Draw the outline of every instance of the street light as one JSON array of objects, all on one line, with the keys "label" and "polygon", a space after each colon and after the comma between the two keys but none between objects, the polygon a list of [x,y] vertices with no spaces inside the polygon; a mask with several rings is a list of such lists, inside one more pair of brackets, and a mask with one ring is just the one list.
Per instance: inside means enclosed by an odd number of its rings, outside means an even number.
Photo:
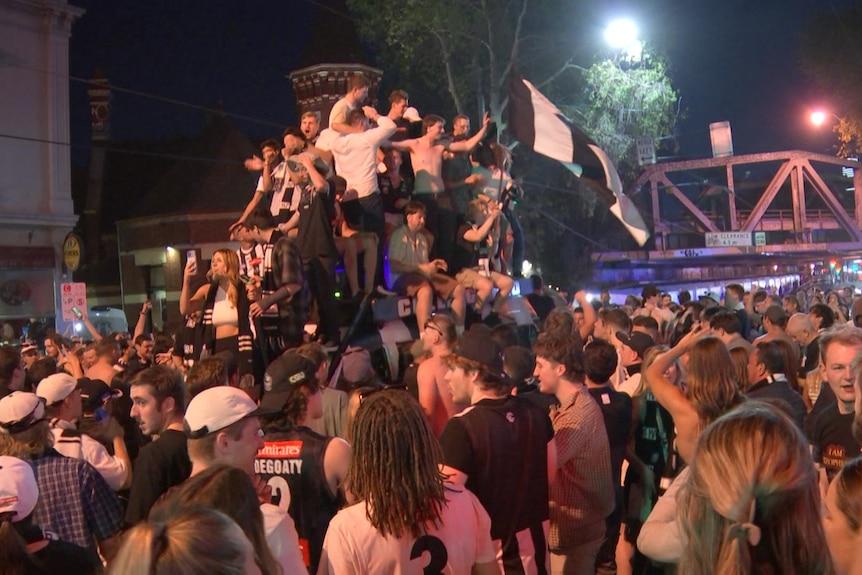
[{"label": "street light", "polygon": [[637,61],[641,58],[643,47],[642,43],[638,38],[638,29],[636,24],[630,19],[617,19],[610,22],[605,31],[604,36],[607,43],[614,49],[619,51],[632,60]]},{"label": "street light", "polygon": [[810,120],[815,126],[819,127],[826,121],[827,117],[827,113],[821,110],[817,110],[810,114]]}]

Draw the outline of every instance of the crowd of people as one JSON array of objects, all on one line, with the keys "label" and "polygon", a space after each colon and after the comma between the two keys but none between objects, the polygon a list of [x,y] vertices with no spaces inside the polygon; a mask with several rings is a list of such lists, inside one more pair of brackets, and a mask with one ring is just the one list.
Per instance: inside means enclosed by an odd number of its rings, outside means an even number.
[{"label": "crowd of people", "polygon": [[[19,347],[0,346],[0,565],[10,573],[146,573],[233,574],[452,573],[583,574],[712,573],[853,574],[861,571],[862,475],[862,326],[862,298],[851,292],[775,294],[734,284],[696,299],[683,291],[676,302],[653,285],[615,305],[606,291],[594,303],[580,290],[569,303],[547,292],[538,276],[526,298],[536,315],[536,330],[530,333],[503,319],[518,259],[517,221],[504,198],[506,160],[499,147],[483,144],[488,123],[471,137],[468,118],[455,118],[455,139],[443,139],[443,119],[427,115],[414,139],[406,93],[394,91],[387,116],[362,105],[368,87],[357,77],[321,135],[313,113],[246,164],[262,173],[253,199],[231,232],[243,247],[215,251],[203,283],[196,254],[188,256],[179,306],[187,321],[174,335],[145,333],[146,303],[133,334],[94,335],[88,344],[54,335]],[[354,296],[376,292],[388,265],[394,292],[413,296],[420,333],[410,366],[396,382],[375,371],[368,350],[354,348],[332,355],[342,332],[332,299],[335,261],[339,256],[358,265],[348,276]],[[304,329],[313,299],[318,311],[318,337],[311,341]],[[431,313],[434,295],[448,299],[447,311]]]}]

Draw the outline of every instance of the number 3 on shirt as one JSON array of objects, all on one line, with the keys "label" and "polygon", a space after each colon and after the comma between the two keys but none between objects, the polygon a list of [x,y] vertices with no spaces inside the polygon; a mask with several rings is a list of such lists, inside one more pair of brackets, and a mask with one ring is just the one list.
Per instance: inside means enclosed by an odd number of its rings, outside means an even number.
[{"label": "number 3 on shirt", "polygon": [[287,482],[283,477],[277,476],[273,476],[266,482],[272,489],[272,502],[278,501],[276,504],[279,509],[285,513],[288,513],[290,500],[290,490]]},{"label": "number 3 on shirt", "polygon": [[427,566],[423,570],[423,575],[441,575],[443,568],[447,565],[448,559],[448,552],[443,542],[437,537],[430,535],[423,535],[416,540],[411,550],[410,559],[415,559],[421,556],[423,552],[428,551],[430,555],[430,560]]}]

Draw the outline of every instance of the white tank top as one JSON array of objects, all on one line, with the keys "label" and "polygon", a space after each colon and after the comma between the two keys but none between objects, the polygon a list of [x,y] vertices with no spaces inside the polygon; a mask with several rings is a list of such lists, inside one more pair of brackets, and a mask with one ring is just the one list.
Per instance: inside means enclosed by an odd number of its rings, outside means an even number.
[{"label": "white tank top", "polygon": [[219,287],[216,296],[213,309],[212,321],[213,327],[230,326],[238,326],[238,316],[236,308],[232,305],[230,301],[227,297],[227,293],[223,288]]}]

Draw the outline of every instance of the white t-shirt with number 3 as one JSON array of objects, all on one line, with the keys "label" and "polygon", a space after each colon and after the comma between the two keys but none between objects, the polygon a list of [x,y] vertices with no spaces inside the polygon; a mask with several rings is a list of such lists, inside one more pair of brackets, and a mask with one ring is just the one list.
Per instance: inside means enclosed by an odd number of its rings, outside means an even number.
[{"label": "white t-shirt with number 3", "polygon": [[443,509],[441,526],[426,525],[426,534],[413,538],[409,533],[397,539],[392,536],[383,537],[370,524],[366,517],[365,503],[361,502],[341,510],[331,521],[325,539],[318,573],[331,575],[366,574],[420,575],[427,573],[453,575],[470,574],[474,564],[495,562],[496,556],[490,535],[490,518],[478,499],[471,492],[448,484],[446,494],[448,505]]}]

